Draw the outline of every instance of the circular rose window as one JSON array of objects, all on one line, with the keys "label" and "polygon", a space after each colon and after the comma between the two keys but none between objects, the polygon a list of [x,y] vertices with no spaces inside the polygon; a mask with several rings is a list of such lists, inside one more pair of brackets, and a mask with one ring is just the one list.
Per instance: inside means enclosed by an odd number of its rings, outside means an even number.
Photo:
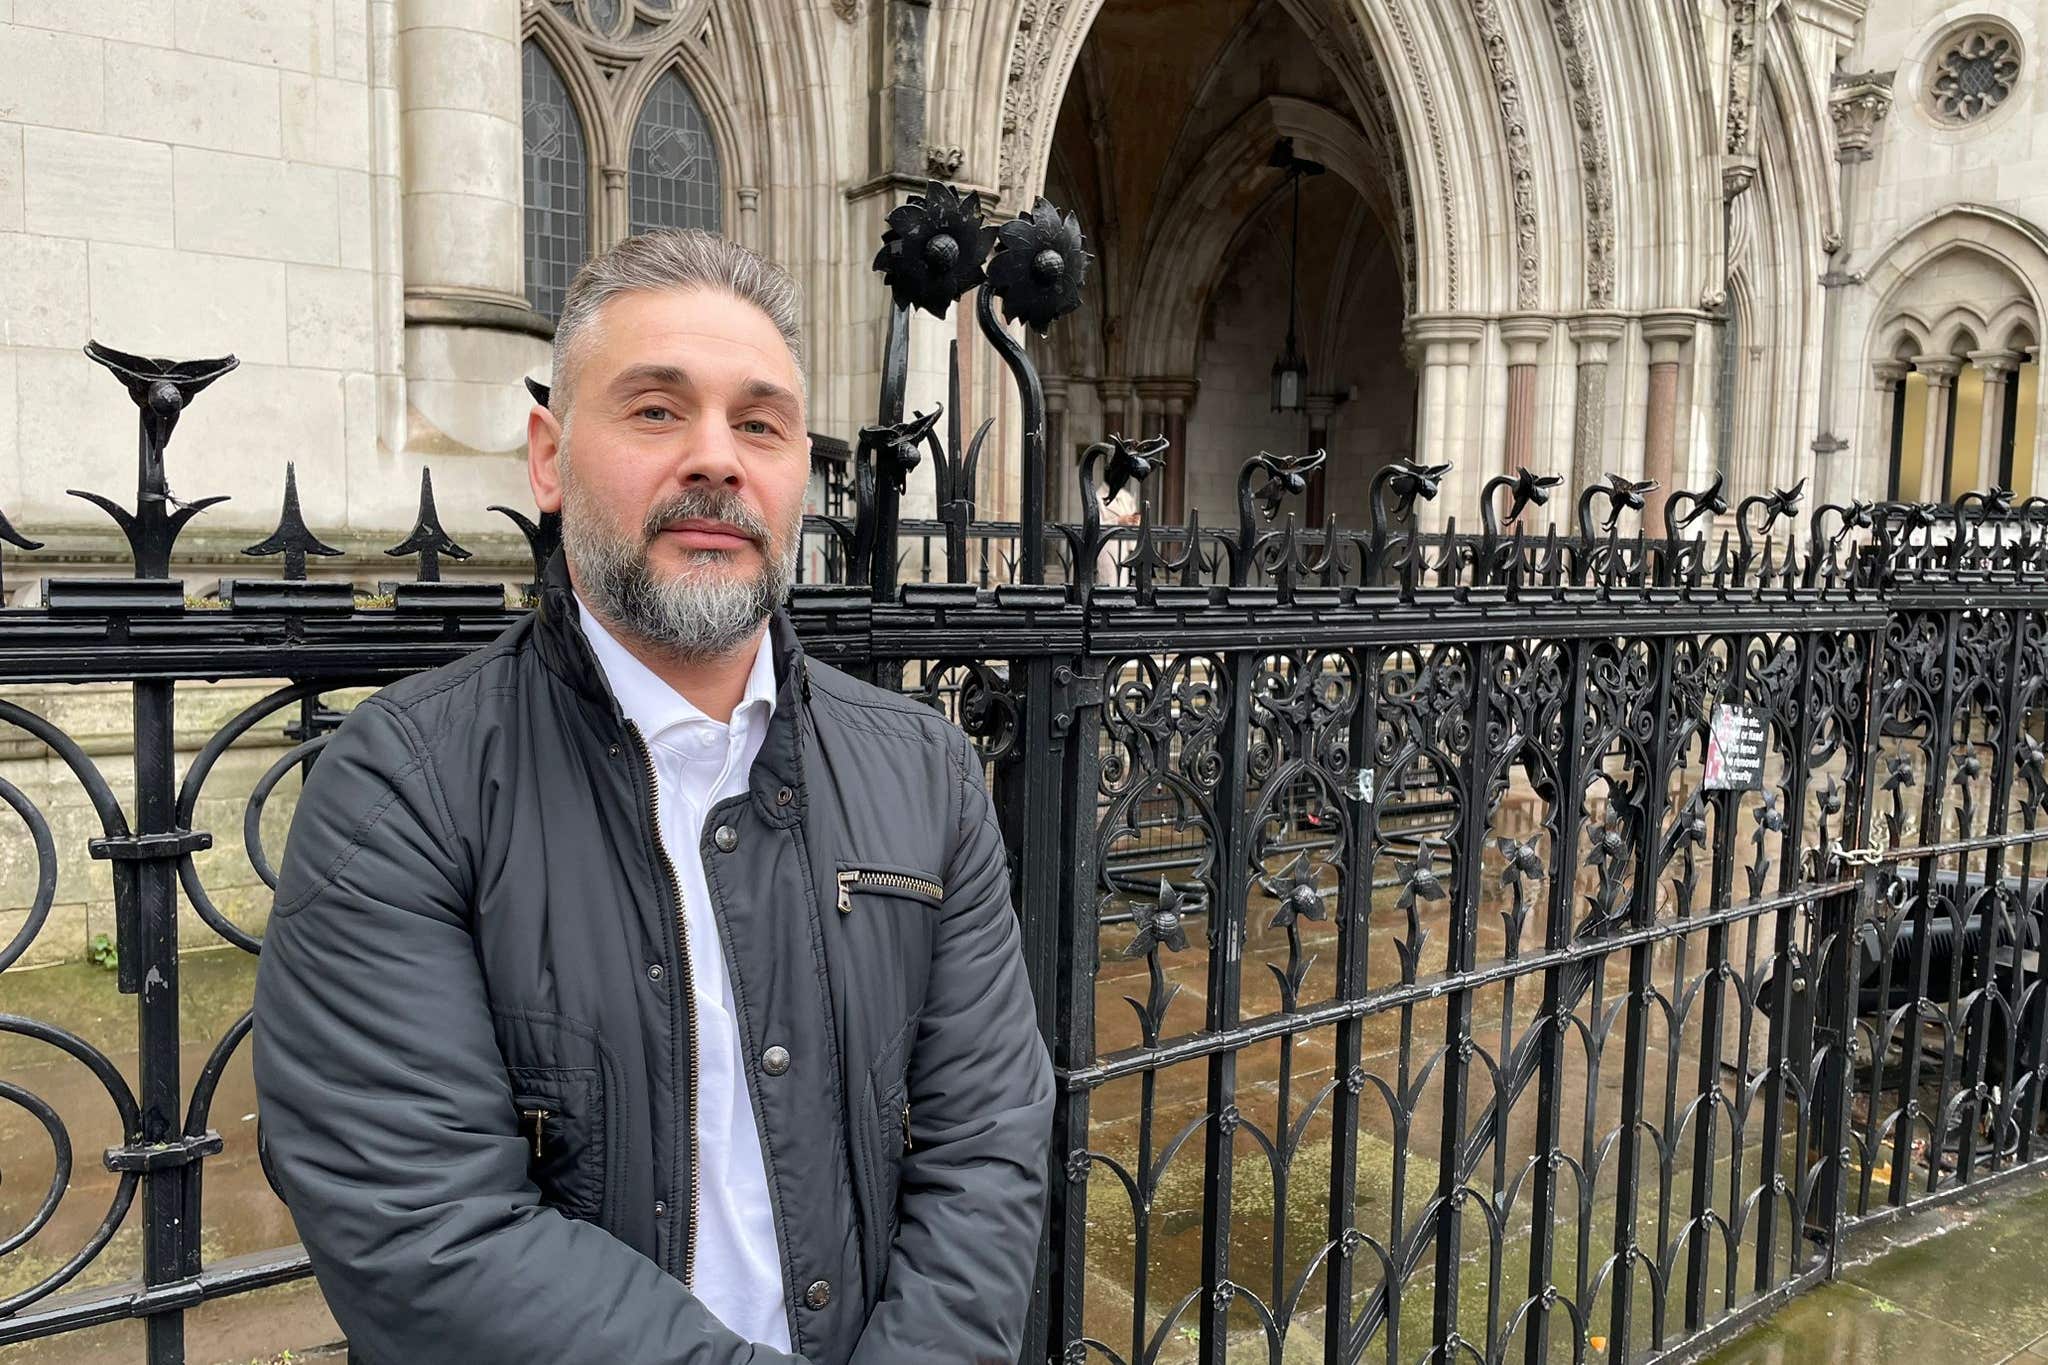
[{"label": "circular rose window", "polygon": [[1953,32],[1935,48],[1927,89],[1933,112],[1943,122],[1958,125],[1974,122],[2003,104],[2017,86],[2021,65],[2020,47],[2014,35],[2002,25],[1981,19]]}]

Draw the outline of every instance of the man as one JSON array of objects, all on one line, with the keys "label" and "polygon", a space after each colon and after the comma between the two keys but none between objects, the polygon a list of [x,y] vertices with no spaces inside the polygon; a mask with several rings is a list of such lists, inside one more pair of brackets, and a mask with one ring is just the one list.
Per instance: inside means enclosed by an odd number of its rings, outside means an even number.
[{"label": "man", "polygon": [[529,478],[538,507],[561,510],[563,538],[536,611],[482,651],[392,685],[360,705],[328,742],[303,789],[282,862],[256,990],[254,1064],[267,1156],[334,1314],[359,1358],[381,1365],[456,1362],[892,1365],[1014,1361],[1041,1227],[1052,1083],[1021,964],[1004,848],[974,749],[933,711],[806,658],[779,606],[794,576],[809,463],[794,284],[753,253],[704,233],[665,231],[630,238],[582,269],[554,339],[553,398],[529,416]]}]

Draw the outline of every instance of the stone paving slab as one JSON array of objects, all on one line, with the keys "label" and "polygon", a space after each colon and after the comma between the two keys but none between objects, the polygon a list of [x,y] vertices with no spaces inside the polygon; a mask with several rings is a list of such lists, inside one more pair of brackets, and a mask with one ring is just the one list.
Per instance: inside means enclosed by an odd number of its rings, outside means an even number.
[{"label": "stone paving slab", "polygon": [[1905,1221],[1849,1247],[1856,1260],[1837,1282],[1804,1295],[1708,1359],[1710,1365],[1847,1365],[1851,1362],[1936,1362],[1942,1365],[1998,1365],[2048,1360],[2048,1177],[2034,1176]]}]

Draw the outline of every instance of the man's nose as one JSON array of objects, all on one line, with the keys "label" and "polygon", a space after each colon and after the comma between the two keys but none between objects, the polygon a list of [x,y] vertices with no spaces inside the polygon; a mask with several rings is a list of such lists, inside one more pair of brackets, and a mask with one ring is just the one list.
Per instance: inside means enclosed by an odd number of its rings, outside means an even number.
[{"label": "man's nose", "polygon": [[683,445],[678,471],[679,480],[686,484],[719,484],[736,487],[743,481],[745,472],[738,444],[728,423],[721,418],[710,418],[692,426]]}]

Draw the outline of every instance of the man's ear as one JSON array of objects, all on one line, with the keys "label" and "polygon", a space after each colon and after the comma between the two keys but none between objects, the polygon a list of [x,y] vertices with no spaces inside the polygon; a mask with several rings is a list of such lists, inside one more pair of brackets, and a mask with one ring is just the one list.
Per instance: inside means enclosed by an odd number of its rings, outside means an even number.
[{"label": "man's ear", "polygon": [[535,404],[528,414],[528,453],[529,481],[535,505],[543,513],[560,511],[562,503],[560,464],[562,445],[562,427],[548,407]]}]

